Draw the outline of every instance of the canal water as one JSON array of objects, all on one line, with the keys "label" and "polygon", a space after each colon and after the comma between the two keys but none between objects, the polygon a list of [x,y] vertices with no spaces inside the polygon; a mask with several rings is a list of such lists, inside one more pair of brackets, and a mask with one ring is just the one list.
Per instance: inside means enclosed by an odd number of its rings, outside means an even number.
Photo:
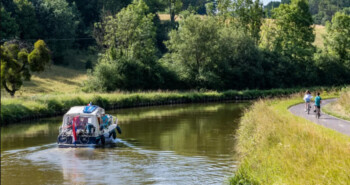
[{"label": "canal water", "polygon": [[226,103],[194,104],[136,108],[108,111],[107,112],[118,117],[120,126],[122,130],[122,135],[118,135],[118,144],[112,147],[98,148],[58,148],[56,142],[58,131],[62,117],[39,120],[35,122],[17,124],[1,128],[1,184],[94,184],[194,184],[226,184],[229,177],[233,175],[237,164],[235,157],[235,134],[242,111],[249,105],[246,103]]}]

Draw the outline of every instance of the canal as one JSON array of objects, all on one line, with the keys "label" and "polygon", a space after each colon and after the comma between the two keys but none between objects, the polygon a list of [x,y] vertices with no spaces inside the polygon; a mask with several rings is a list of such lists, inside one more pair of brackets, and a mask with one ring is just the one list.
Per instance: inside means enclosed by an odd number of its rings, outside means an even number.
[{"label": "canal", "polygon": [[117,116],[122,130],[122,135],[118,135],[118,144],[112,147],[96,148],[58,148],[56,142],[58,131],[62,117],[38,120],[30,123],[19,123],[1,128],[1,184],[117,184],[224,184],[234,173],[237,163],[235,157],[235,132],[238,127],[239,120],[244,110],[250,104],[244,103],[225,102],[221,103],[175,105],[124,109],[108,111],[106,112]]}]

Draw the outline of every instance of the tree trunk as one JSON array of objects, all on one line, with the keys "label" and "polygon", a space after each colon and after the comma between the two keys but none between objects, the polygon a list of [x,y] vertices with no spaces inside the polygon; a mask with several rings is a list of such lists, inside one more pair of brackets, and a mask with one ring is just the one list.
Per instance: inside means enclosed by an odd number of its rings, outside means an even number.
[{"label": "tree trunk", "polygon": [[175,15],[174,11],[171,11],[170,17],[171,19],[171,24],[174,28],[175,24]]},{"label": "tree trunk", "polygon": [[169,13],[171,22],[171,26],[174,27],[175,23],[175,13],[172,6],[172,0],[169,0]]},{"label": "tree trunk", "polygon": [[6,81],[5,83],[4,81],[3,86],[7,92],[11,95],[12,99],[14,96],[16,91],[15,88],[12,90],[10,90],[7,86]]}]

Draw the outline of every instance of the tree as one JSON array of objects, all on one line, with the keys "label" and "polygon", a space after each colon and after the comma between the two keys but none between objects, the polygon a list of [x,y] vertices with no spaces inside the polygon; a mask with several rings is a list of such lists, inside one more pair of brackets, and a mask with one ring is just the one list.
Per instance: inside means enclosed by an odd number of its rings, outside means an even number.
[{"label": "tree", "polygon": [[70,5],[64,0],[35,0],[34,3],[38,20],[40,25],[40,34],[41,38],[51,39],[48,43],[48,45],[51,49],[53,53],[53,59],[54,63],[58,64],[62,64],[64,51],[71,48],[75,38],[80,19],[78,12],[74,3]]},{"label": "tree", "polygon": [[110,16],[106,17],[104,22],[97,23],[95,26],[102,31],[103,35],[99,35],[98,39],[103,43],[106,49],[104,54],[100,57],[98,62],[90,76],[88,83],[86,85],[86,90],[91,90],[110,91],[118,89],[134,90],[135,89],[155,89],[160,87],[163,82],[162,73],[162,68],[157,62],[155,42],[156,29],[153,23],[154,14],[150,13],[147,4],[142,0],[136,0],[114,16]]},{"label": "tree", "polygon": [[39,36],[37,34],[38,32],[38,23],[36,17],[35,10],[33,5],[30,1],[26,0],[13,0],[16,5],[14,16],[19,27],[19,38],[22,39],[35,39]]},{"label": "tree", "polygon": [[312,17],[309,11],[308,3],[304,0],[292,0],[291,4],[281,4],[279,8],[274,9],[274,15],[276,26],[276,31],[275,38],[270,40],[274,40],[274,50],[278,51],[284,55],[289,57],[296,61],[301,61],[305,62],[310,61],[315,51],[313,44],[315,38]]},{"label": "tree", "polygon": [[[254,39],[257,44],[260,37],[259,35],[260,31],[260,27],[262,26],[262,22],[264,15],[262,5],[259,0],[233,0],[235,1],[227,0],[218,0],[213,3],[207,4],[208,8],[213,7],[217,8],[216,14],[222,17],[222,21],[227,21],[230,17],[230,22],[235,23],[238,28],[243,29]],[[215,10],[211,10],[211,12],[215,12]]]},{"label": "tree", "polygon": [[18,31],[19,27],[17,23],[16,22],[15,18],[12,17],[10,12],[7,12],[2,6],[1,9],[1,23],[0,38],[3,39],[12,39],[18,35]]},{"label": "tree", "polygon": [[180,19],[178,30],[172,30],[169,35],[171,39],[165,43],[169,51],[161,60],[170,70],[176,73],[181,81],[185,82],[187,88],[194,88],[198,89],[202,88],[211,89],[229,89],[252,88],[257,87],[261,85],[258,77],[261,77],[262,72],[259,51],[251,37],[245,33],[243,29],[240,29],[234,26],[220,21],[215,17],[209,16],[204,19],[197,15],[190,14]]},{"label": "tree", "polygon": [[28,50],[25,48],[20,48],[20,44],[16,43],[6,43],[1,46],[1,54],[0,52],[1,60],[1,87],[5,89],[13,97],[16,91],[20,89],[24,80],[30,80],[31,72],[39,72],[43,71],[50,61],[50,56],[49,51],[44,41],[39,40],[34,44],[34,48],[32,52],[28,53]]},{"label": "tree", "polygon": [[266,15],[266,17],[272,17],[272,11],[274,8],[278,8],[281,3],[281,2],[276,1],[272,1],[270,2],[266,5],[264,7],[264,11]]},{"label": "tree", "polygon": [[265,82],[263,74],[262,63],[262,58],[259,50],[253,38],[249,36],[249,33],[246,33],[244,29],[235,28],[234,26],[222,26],[219,33],[220,37],[218,43],[219,47],[217,56],[214,57],[214,60],[217,60],[218,66],[217,73],[221,78],[215,83],[222,83],[223,85],[222,89],[230,89],[259,88],[263,87]]},{"label": "tree", "polygon": [[262,5],[259,0],[254,0],[256,1],[250,0],[234,0],[233,3],[232,10],[233,8],[234,17],[238,19],[239,26],[244,28],[245,30],[249,32],[251,36],[255,39],[256,43],[258,42],[259,38],[260,28],[262,24],[263,13],[262,6]]},{"label": "tree", "polygon": [[316,24],[322,24],[324,25],[327,21],[331,21],[333,15],[337,12],[342,10],[343,8],[350,7],[350,1],[348,0],[310,0],[310,9]]},{"label": "tree", "polygon": [[105,33],[103,41],[107,48],[114,50],[117,55],[116,57],[120,56],[124,56],[141,60],[145,62],[154,61],[154,57],[156,52],[155,43],[156,29],[153,23],[154,14],[148,12],[148,8],[144,1],[140,0],[139,1],[135,0],[132,4],[125,8],[120,11],[115,17],[111,16],[107,17],[107,20],[103,29]]},{"label": "tree", "polygon": [[331,22],[327,22],[326,27],[327,31],[327,35],[325,37],[325,45],[326,53],[327,53],[336,57],[350,70],[350,19],[350,15],[345,15],[347,14],[343,13],[337,12],[339,13],[336,13]]},{"label": "tree", "polygon": [[181,11],[183,4],[181,0],[166,0],[168,5],[169,15],[170,15],[171,25],[174,26],[175,24],[175,15],[179,13]]},{"label": "tree", "polygon": [[194,9],[196,13],[201,14],[201,15],[206,14],[207,10],[206,12],[206,4],[208,3],[212,3],[215,1],[213,0],[182,0],[183,5],[182,9],[184,10],[191,9],[192,7],[193,11]]},{"label": "tree", "polygon": [[169,52],[165,57],[167,65],[172,69],[174,69],[179,76],[181,80],[186,81],[190,86],[198,88],[204,87],[212,78],[216,78],[214,74],[206,70],[208,65],[215,66],[214,57],[218,47],[217,42],[219,39],[219,26],[213,17],[208,17],[202,20],[200,16],[190,15],[179,22],[179,30],[172,30],[169,35],[171,39],[165,43],[169,51]]},{"label": "tree", "polygon": [[315,48],[313,44],[315,38],[312,18],[306,0],[292,0],[290,4],[282,4],[277,8],[273,10],[273,16],[276,20],[267,20],[268,24],[264,25],[261,35],[260,45],[263,49],[290,59],[288,60],[284,60],[292,63],[292,65],[282,65],[285,66],[290,66],[291,68],[287,69],[290,74],[294,74],[288,78],[293,78],[294,83],[299,85],[303,84],[307,85],[309,83],[307,79],[311,79],[315,78],[315,69],[313,61],[313,56],[315,52]]}]

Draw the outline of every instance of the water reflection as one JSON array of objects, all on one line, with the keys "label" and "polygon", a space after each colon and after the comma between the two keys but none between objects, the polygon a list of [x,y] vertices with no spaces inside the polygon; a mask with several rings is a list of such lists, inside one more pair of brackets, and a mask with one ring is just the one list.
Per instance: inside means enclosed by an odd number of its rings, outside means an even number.
[{"label": "water reflection", "polygon": [[184,105],[128,109],[112,111],[118,117],[123,133],[120,137],[118,146],[103,148],[58,149],[55,143],[61,118],[48,119],[32,124],[23,124],[2,128],[1,133],[1,167],[1,184],[19,184],[29,182],[36,184],[221,184],[227,177],[231,175],[236,163],[233,158],[234,136],[234,131],[237,127],[237,122],[243,109],[247,104],[223,103],[219,104],[206,104]]},{"label": "water reflection", "polygon": [[[225,103],[221,104],[186,105],[167,107],[156,107],[152,110],[144,111],[141,109],[134,109],[133,111],[123,110],[117,111],[116,115],[120,120],[124,132],[121,138],[125,138],[136,145],[140,145],[152,150],[170,150],[182,155],[198,155],[215,156],[218,154],[231,154],[234,142],[234,131],[238,125],[237,123],[242,110],[248,104],[240,104]],[[229,147],[228,143],[232,144]]]}]

